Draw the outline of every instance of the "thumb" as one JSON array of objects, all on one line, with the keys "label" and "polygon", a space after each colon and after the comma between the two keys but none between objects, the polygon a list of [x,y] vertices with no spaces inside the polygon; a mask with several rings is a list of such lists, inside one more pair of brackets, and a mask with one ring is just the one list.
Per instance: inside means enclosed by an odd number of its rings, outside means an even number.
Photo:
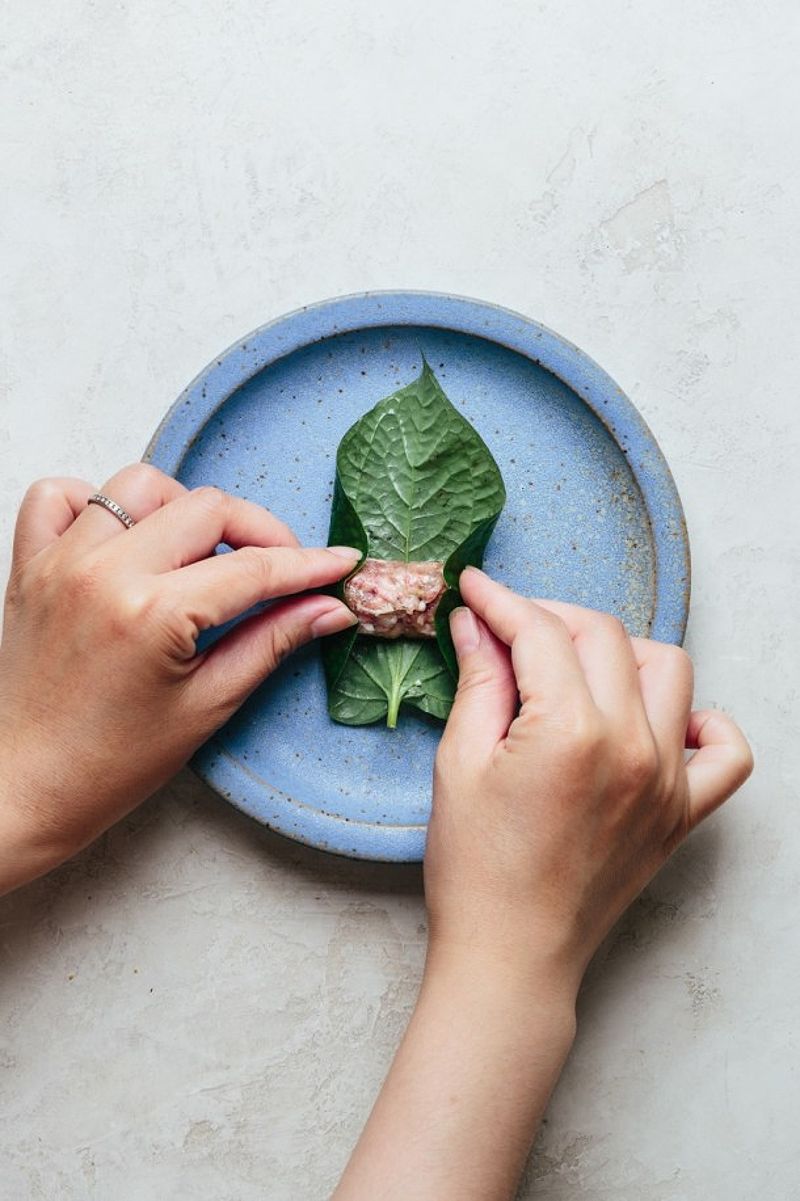
[{"label": "thumb", "polygon": [[229,707],[231,713],[240,706],[250,693],[291,653],[314,638],[336,633],[354,625],[357,619],[344,604],[331,596],[311,595],[286,600],[273,605],[265,611],[243,621],[210,648],[194,677],[192,685],[202,693],[198,703],[205,701]]},{"label": "thumb", "polygon": [[468,607],[459,607],[451,613],[450,628],[459,668],[458,688],[443,740],[460,755],[487,755],[505,736],[518,708],[519,696],[509,650]]},{"label": "thumb", "polygon": [[690,717],[686,740],[687,747],[695,750],[686,767],[689,795],[690,824],[692,828],[707,817],[740,787],[751,774],[753,767],[753,755],[745,736],[736,724],[724,713],[714,710],[692,712]]}]

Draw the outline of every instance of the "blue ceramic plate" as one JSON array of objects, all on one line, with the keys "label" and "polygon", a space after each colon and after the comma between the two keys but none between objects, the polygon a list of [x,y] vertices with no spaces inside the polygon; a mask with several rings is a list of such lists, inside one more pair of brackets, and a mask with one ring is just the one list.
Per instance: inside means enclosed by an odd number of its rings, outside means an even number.
[{"label": "blue ceramic plate", "polygon": [[[680,501],[664,458],[643,420],[616,384],[578,349],[532,320],[482,302],[426,293],[373,293],[319,303],[264,326],[227,350],[194,381],[168,412],[145,457],[190,487],[209,482],[275,510],[309,545],[326,542],[337,445],[348,427],[376,402],[418,376],[423,352],[449,395],[484,437],[502,470],[509,497],[486,556],[487,570],[521,592],[571,601],[616,613],[632,633],[680,643],[688,614],[689,550]],[[219,793],[258,820],[292,838],[349,856],[396,861],[419,861],[423,854],[432,764],[441,726],[405,710],[396,732],[377,726],[350,729],[329,721],[319,653],[312,647],[285,664],[196,756],[193,766]]]}]

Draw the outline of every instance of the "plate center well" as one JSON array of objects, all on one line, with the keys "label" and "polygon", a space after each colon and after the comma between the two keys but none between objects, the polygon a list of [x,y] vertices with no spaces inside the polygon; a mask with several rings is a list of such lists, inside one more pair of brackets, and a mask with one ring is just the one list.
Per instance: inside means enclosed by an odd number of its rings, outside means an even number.
[{"label": "plate center well", "polygon": [[[509,498],[487,552],[486,569],[520,592],[563,599],[617,613],[632,634],[648,634],[655,604],[655,557],[647,509],[625,455],[592,410],[564,383],[526,357],[484,338],[421,326],[386,326],[327,338],[277,360],[234,391],[203,427],[186,452],[176,474],[189,487],[209,482],[269,507],[293,527],[304,543],[324,545],[327,535],[337,445],[348,427],[379,400],[418,376],[423,352],[448,395],[484,437],[504,476]],[[329,721],[318,651],[312,648],[293,658],[262,686],[216,740],[270,787],[352,821],[417,825],[427,820],[432,764],[442,725],[404,711],[396,732],[379,727],[348,728]]]}]

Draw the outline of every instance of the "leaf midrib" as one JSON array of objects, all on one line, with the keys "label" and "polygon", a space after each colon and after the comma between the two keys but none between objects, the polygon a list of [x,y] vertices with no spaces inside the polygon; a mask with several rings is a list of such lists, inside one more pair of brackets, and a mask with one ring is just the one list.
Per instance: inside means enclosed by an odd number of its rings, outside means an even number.
[{"label": "leaf midrib", "polygon": [[[398,415],[398,423],[403,444],[403,451],[411,473],[410,492],[410,498],[408,502],[404,501],[402,496],[393,481],[393,485],[401,501],[406,504],[407,514],[407,524],[405,540],[405,562],[411,562],[411,533],[413,525],[413,517],[417,507],[415,494],[417,475],[417,466],[409,450],[409,446],[405,429]],[[425,458],[427,464],[434,458],[439,447],[447,433],[447,428],[437,430],[436,440],[427,452]],[[447,423],[442,423],[444,427]]]}]

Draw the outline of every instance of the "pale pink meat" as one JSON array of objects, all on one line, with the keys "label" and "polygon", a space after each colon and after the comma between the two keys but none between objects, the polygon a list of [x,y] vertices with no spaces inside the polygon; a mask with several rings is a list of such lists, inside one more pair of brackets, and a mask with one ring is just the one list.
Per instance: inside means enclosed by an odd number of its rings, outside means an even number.
[{"label": "pale pink meat", "polygon": [[446,586],[441,562],[418,562],[386,561],[367,558],[359,571],[344,584],[344,600],[359,619],[359,632],[388,639],[403,637],[431,638],[435,636],[434,620],[437,607]]}]

